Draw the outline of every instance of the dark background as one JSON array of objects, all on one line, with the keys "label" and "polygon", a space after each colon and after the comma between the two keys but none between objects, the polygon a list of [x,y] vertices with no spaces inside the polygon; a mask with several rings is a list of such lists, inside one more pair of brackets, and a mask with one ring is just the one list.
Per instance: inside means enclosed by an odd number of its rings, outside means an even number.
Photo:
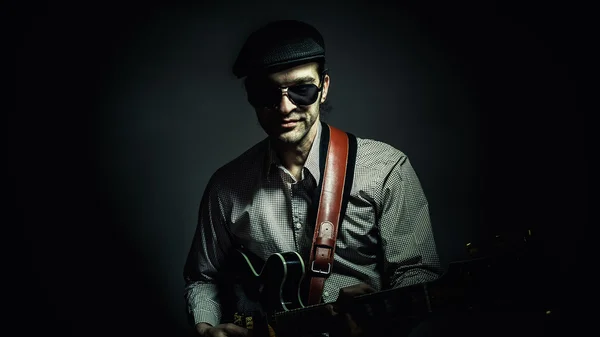
[{"label": "dark background", "polygon": [[202,191],[214,170],[264,137],[240,85],[229,69],[248,32],[270,19],[295,18],[314,24],[326,38],[331,78],[330,100],[334,110],[325,120],[358,136],[386,141],[407,153],[417,172],[430,202],[432,221],[443,264],[466,257],[465,243],[482,241],[494,234],[529,229],[543,240],[543,254],[553,267],[547,270],[557,301],[576,301],[564,289],[572,289],[585,252],[582,245],[587,221],[588,160],[585,141],[586,114],[582,93],[589,69],[591,39],[589,10],[574,2],[558,5],[543,2],[432,4],[411,2],[402,6],[385,3],[280,2],[249,4],[240,1],[219,5],[162,5],[111,3],[12,3],[5,6],[9,51],[15,51],[15,109],[7,109],[9,215],[5,217],[6,274],[11,320],[25,335],[58,331],[61,335],[188,335],[184,311],[182,268],[192,237]]}]

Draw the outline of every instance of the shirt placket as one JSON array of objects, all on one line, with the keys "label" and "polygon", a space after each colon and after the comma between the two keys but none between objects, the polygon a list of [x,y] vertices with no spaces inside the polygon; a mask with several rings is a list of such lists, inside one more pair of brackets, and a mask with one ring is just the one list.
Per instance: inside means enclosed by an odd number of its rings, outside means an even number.
[{"label": "shirt placket", "polygon": [[294,238],[294,247],[297,252],[303,254],[308,249],[307,244],[307,239],[305,234],[307,222],[308,208],[311,200],[310,193],[313,184],[306,168],[303,169],[301,180],[296,181],[290,173],[286,169],[279,165],[283,181],[284,181],[288,191],[289,201],[291,205],[291,228]]},{"label": "shirt placket", "polygon": [[310,186],[308,175],[305,174],[302,180],[292,184],[291,189],[292,213],[293,227],[293,231],[295,239],[295,247],[298,252],[304,251],[306,247],[302,245],[306,243],[304,238],[306,230],[308,209],[310,202],[309,190]]}]

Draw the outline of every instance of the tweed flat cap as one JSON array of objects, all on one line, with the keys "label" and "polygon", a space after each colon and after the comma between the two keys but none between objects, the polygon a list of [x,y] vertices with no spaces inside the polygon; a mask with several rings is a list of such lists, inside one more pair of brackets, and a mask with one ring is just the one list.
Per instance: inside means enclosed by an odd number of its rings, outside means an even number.
[{"label": "tweed flat cap", "polygon": [[254,32],[248,37],[239,54],[233,66],[233,74],[238,78],[258,73],[276,72],[297,65],[325,58],[325,44],[322,36],[316,28],[304,22],[293,20],[280,20],[266,24]]}]

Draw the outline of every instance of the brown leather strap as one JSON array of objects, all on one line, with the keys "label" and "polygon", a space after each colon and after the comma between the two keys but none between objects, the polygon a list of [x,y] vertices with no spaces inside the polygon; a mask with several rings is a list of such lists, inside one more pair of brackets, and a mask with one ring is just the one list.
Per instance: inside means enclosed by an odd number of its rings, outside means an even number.
[{"label": "brown leather strap", "polygon": [[308,294],[308,305],[321,303],[321,298],[326,278],[330,276],[333,264],[338,224],[340,220],[340,212],[343,199],[344,185],[347,168],[349,148],[349,141],[346,133],[329,125],[330,135],[320,196],[312,247],[309,260],[308,273],[310,280],[310,286]]}]

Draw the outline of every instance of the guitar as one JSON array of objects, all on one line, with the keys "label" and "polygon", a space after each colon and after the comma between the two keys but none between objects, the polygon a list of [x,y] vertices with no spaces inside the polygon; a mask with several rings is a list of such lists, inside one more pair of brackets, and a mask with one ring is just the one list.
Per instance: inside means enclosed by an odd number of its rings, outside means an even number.
[{"label": "guitar", "polygon": [[[355,297],[349,311],[355,321],[362,326],[369,326],[378,321],[377,326],[389,326],[389,322],[412,326],[431,314],[466,312],[490,312],[513,311],[516,306],[522,311],[545,313],[550,305],[542,300],[544,294],[537,294],[530,288],[536,284],[533,256],[525,249],[506,249],[506,239],[503,246],[494,252],[488,247],[488,255],[473,257],[467,260],[451,262],[444,274],[434,281],[405,287],[385,290]],[[255,306],[243,313],[233,312],[231,322],[253,330],[255,336],[298,336],[329,331],[331,322],[324,310],[325,303],[308,306],[303,305],[302,288],[306,267],[300,255],[295,252],[274,253],[263,262],[241,246],[232,253],[230,264],[232,272],[227,277],[229,284],[241,287],[244,294]],[[469,243],[466,248],[475,256],[476,248]],[[523,242],[531,241],[530,233]],[[226,293],[232,295],[233,290]]]}]

